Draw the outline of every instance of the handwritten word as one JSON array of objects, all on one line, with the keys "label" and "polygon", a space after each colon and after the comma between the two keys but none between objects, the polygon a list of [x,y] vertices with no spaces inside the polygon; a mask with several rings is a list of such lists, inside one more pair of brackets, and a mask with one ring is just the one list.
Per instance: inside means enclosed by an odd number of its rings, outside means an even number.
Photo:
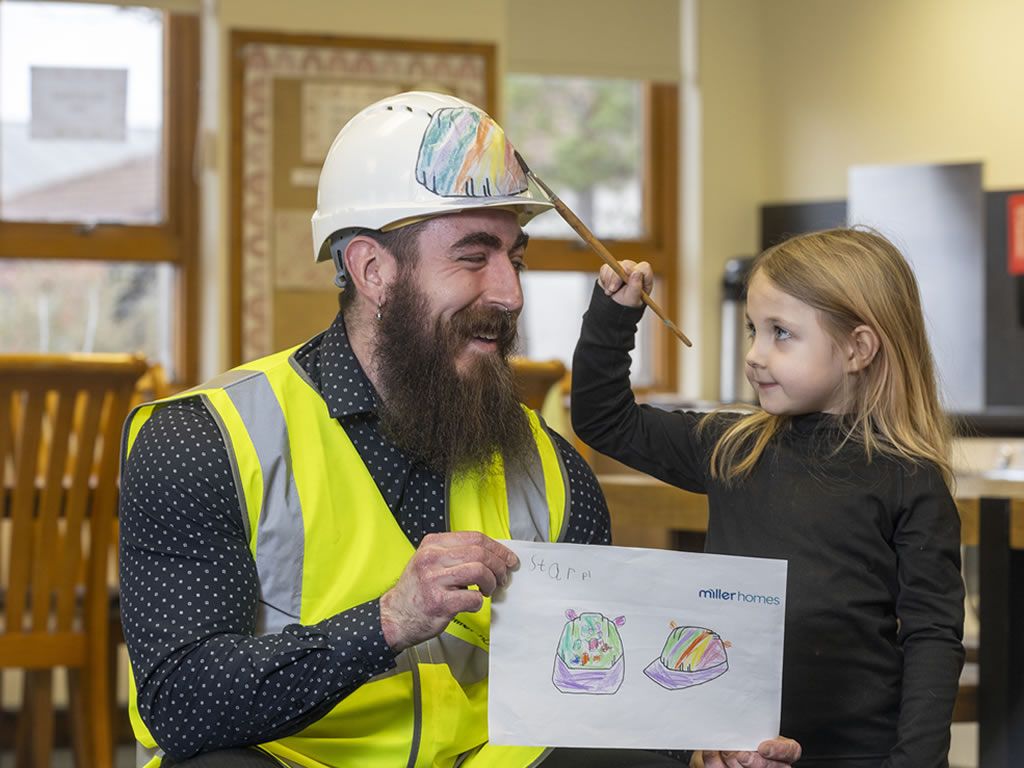
[{"label": "handwritten word", "polygon": [[584,582],[592,578],[591,570],[578,569],[570,566],[564,566],[555,561],[548,563],[542,558],[532,553],[530,564],[530,572],[537,571],[544,574],[551,580],[566,582],[574,580]]}]

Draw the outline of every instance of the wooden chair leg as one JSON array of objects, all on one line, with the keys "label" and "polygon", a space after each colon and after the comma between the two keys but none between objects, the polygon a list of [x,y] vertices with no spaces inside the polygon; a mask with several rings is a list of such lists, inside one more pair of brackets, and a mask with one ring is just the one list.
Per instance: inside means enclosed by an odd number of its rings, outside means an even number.
[{"label": "wooden chair leg", "polygon": [[[90,760],[91,765],[97,768],[113,765],[113,726],[111,712],[113,708],[109,674],[104,664],[98,664],[89,668],[83,673],[85,700],[85,708],[88,715],[82,723],[88,723]],[[105,657],[108,649],[104,646],[99,649],[99,653]]]},{"label": "wooden chair leg", "polygon": [[54,717],[52,687],[52,674],[50,670],[27,670],[25,674],[23,702],[18,724],[16,750],[16,768],[50,768],[54,735]]},{"label": "wooden chair leg", "polygon": [[15,715],[15,743],[14,747],[15,768],[30,768],[32,756],[31,751],[31,734],[29,728],[29,718],[26,707],[28,702],[23,699],[21,712]]},{"label": "wooden chair leg", "polygon": [[29,727],[29,718],[27,710],[28,702],[24,695],[25,688],[23,684],[23,695],[21,711],[15,714],[15,737],[14,750],[15,768],[29,768],[31,761],[31,733]]},{"label": "wooden chair leg", "polygon": [[111,721],[115,743],[119,734],[119,721],[122,715],[118,707],[118,678],[120,662],[120,646],[124,643],[123,630],[119,613],[119,601],[112,601],[108,638],[109,692],[110,701]]},{"label": "wooden chair leg", "polygon": [[97,768],[91,761],[91,737],[84,693],[82,685],[82,672],[77,669],[68,669],[68,707],[74,764],[78,768]]}]

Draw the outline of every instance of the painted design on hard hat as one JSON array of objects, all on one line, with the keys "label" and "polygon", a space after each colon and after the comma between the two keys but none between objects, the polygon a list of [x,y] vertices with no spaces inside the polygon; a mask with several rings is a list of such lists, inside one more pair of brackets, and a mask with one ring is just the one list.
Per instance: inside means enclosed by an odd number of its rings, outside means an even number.
[{"label": "painted design on hard hat", "polygon": [[514,156],[514,148],[507,140],[501,127],[484,113],[470,107],[440,108],[432,116],[423,137],[416,166],[416,180],[433,193],[443,197],[484,197],[516,195],[526,191],[528,186],[525,174]]}]

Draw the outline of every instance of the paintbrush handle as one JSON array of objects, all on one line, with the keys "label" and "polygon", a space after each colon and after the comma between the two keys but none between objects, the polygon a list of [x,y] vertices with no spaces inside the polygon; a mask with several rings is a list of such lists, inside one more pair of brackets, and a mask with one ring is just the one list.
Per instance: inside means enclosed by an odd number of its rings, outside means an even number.
[{"label": "paintbrush handle", "polygon": [[[628,276],[622,266],[618,261],[596,237],[589,229],[561,200],[553,191],[530,170],[523,164],[528,176],[547,196],[561,216],[589,247],[607,263],[624,282],[628,282]],[[692,342],[685,335],[668,317],[666,313],[646,291],[641,290],[641,299],[686,346],[692,346]]]}]

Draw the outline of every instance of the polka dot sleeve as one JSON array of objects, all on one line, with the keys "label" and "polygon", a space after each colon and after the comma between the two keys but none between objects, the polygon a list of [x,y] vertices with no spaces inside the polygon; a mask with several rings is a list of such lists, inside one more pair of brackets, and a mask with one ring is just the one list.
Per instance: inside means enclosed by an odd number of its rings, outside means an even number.
[{"label": "polka dot sleeve", "polygon": [[241,522],[241,514],[226,450],[213,419],[197,399],[170,404],[156,413],[140,431],[122,480],[120,512],[122,619],[138,692],[139,711],[161,748],[178,758],[213,749],[266,741],[299,731],[372,676],[394,667],[394,655],[382,637],[378,601],[371,601],[312,626],[291,625],[278,634],[254,637],[258,590],[257,576]]},{"label": "polka dot sleeve", "polygon": [[555,443],[561,453],[568,477],[572,511],[565,540],[570,543],[597,544],[611,544],[610,518],[605,499],[593,471],[583,458],[570,443],[557,433],[551,432]]}]

